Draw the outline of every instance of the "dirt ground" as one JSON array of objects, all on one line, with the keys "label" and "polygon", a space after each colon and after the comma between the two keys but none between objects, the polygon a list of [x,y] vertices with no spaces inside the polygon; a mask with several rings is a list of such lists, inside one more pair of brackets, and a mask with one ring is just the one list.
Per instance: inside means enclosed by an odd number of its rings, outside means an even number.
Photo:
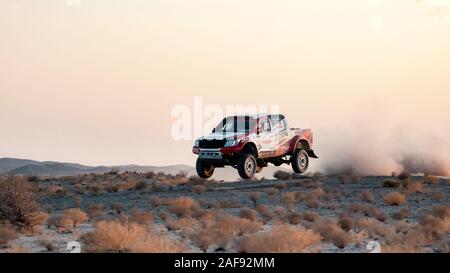
[{"label": "dirt ground", "polygon": [[[198,219],[177,228],[170,227],[167,219],[178,220],[187,216],[179,215],[170,210],[170,201],[180,197],[189,197],[197,202],[201,210],[218,212],[263,223],[261,227],[251,234],[269,232],[274,225],[285,224],[292,226],[300,226],[313,230],[323,238],[311,248],[306,248],[304,252],[368,252],[367,245],[370,241],[380,242],[383,252],[448,252],[450,241],[450,223],[449,219],[450,185],[448,179],[441,177],[422,176],[386,177],[343,175],[326,176],[318,174],[311,174],[294,178],[223,182],[209,181],[193,178],[158,175],[122,174],[100,175],[41,179],[33,182],[38,189],[38,199],[41,207],[52,215],[59,215],[68,209],[79,207],[83,211],[88,211],[95,204],[103,207],[104,213],[100,219],[112,220],[122,215],[129,215],[135,209],[152,213],[153,228],[165,233],[173,240],[181,242],[185,245],[184,252],[260,252],[264,250],[236,246],[235,242],[243,238],[245,234],[235,234],[228,238],[229,242],[219,246],[213,242],[205,247],[198,243],[195,237],[199,229],[203,228]],[[59,232],[56,227],[46,224],[40,234],[21,235],[11,243],[14,247],[34,252],[67,252],[66,248],[67,242],[80,239],[82,235],[95,229],[96,220],[90,217],[88,221],[76,227],[69,232]],[[395,191],[402,197],[389,199],[386,196]],[[440,208],[446,214],[439,219],[435,211]],[[43,242],[43,237],[53,245],[49,247]],[[111,189],[108,186],[119,184],[124,186]],[[135,181],[128,186],[124,183],[130,180]],[[284,252],[283,248],[274,248]]]}]

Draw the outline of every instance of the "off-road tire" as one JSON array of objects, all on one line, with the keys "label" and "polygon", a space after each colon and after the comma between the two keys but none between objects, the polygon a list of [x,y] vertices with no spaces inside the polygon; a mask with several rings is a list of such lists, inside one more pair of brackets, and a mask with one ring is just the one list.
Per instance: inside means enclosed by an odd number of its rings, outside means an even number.
[{"label": "off-road tire", "polygon": [[297,150],[291,157],[291,164],[292,168],[295,173],[305,173],[309,166],[309,158],[308,153],[304,150]]},{"label": "off-road tire", "polygon": [[204,178],[206,179],[211,177],[213,175],[214,171],[214,166],[207,164],[203,161],[199,159],[197,159],[196,164],[196,170],[199,177]]},{"label": "off-road tire", "polygon": [[237,168],[238,170],[239,175],[244,179],[249,179],[253,177],[255,175],[257,167],[257,162],[254,156],[250,154],[243,154],[238,160]]}]

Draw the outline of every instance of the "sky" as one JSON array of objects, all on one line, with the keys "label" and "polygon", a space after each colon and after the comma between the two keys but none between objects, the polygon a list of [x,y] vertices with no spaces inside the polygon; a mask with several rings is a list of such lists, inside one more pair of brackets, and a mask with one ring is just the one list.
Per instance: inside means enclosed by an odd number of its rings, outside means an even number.
[{"label": "sky", "polygon": [[321,158],[312,164],[315,169],[332,169],[350,162],[384,162],[367,167],[363,164],[354,167],[372,172],[384,172],[398,168],[402,158],[414,154],[426,161],[437,160],[448,165],[450,146],[447,139],[450,129],[450,1],[444,0],[345,0],[341,1],[261,0],[124,0],[1,0],[0,9],[0,157],[10,157],[75,162],[91,165],[140,164],[144,165],[195,164],[195,157],[191,152],[192,140],[175,141],[170,132],[176,119],[171,114],[174,107],[183,105],[193,110],[195,97],[200,98],[204,105],[277,105],[288,118],[291,126],[314,129],[316,150]]}]

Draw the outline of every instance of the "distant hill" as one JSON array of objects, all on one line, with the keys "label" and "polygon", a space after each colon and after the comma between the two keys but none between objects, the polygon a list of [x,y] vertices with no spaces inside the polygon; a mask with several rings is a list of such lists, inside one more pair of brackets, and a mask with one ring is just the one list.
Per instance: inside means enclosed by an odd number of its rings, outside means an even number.
[{"label": "distant hill", "polygon": [[[42,162],[24,159],[6,158],[0,158],[0,174],[5,173],[25,175],[59,176],[79,175],[82,174],[94,173],[99,174],[109,172],[114,169],[124,172],[126,171],[143,173],[152,171],[153,172],[162,172],[168,174],[176,174],[180,172],[186,172],[189,176],[197,174],[194,166],[185,165],[151,166],[129,165],[107,166],[88,166],[75,163],[70,163],[47,161]],[[217,168],[212,179],[230,181],[238,180],[240,179],[236,169],[229,167],[224,168]],[[271,166],[263,169],[262,173],[256,175],[257,178],[273,178],[273,173],[280,168]]]},{"label": "distant hill", "polygon": [[162,172],[170,174],[175,174],[181,171],[187,172],[190,176],[195,173],[195,168],[187,165],[155,166],[124,165],[114,166],[88,166],[74,163],[54,162],[47,161],[41,162],[32,160],[8,158],[0,158],[0,173],[5,173],[29,175],[45,175],[52,176],[75,175],[91,173],[103,173],[108,172],[114,169],[117,169],[122,172],[126,171],[135,172]]}]

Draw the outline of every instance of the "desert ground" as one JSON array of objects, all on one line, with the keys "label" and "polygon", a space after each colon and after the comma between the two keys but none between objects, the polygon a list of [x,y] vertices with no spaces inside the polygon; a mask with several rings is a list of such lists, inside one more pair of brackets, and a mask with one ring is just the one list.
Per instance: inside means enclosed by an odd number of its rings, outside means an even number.
[{"label": "desert ground", "polygon": [[297,175],[284,171],[278,171],[273,179],[240,180],[231,182],[207,180],[181,173],[177,175],[112,171],[104,174],[91,174],[63,177],[18,176],[2,176],[0,184],[0,252],[68,252],[67,243],[74,240],[80,243],[82,252],[243,252],[247,253],[262,252],[312,252],[327,253],[369,252],[367,246],[372,240],[380,243],[382,252],[450,252],[450,183],[447,178],[429,175],[393,174],[389,176],[359,176],[350,174],[328,175],[317,173]]}]

